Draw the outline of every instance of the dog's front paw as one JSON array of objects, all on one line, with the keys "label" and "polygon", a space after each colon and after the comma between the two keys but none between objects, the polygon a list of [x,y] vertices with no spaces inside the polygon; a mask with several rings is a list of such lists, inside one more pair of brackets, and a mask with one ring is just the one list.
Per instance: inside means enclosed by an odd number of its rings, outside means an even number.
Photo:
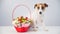
[{"label": "dog's front paw", "polygon": [[48,28],[44,28],[44,31],[48,31]]},{"label": "dog's front paw", "polygon": [[45,31],[48,31],[48,29],[45,29]]},{"label": "dog's front paw", "polygon": [[37,29],[33,29],[33,31],[36,31],[34,32],[39,31]]},{"label": "dog's front paw", "polygon": [[38,29],[34,27],[33,26],[33,31],[36,31],[34,32],[38,31]]}]

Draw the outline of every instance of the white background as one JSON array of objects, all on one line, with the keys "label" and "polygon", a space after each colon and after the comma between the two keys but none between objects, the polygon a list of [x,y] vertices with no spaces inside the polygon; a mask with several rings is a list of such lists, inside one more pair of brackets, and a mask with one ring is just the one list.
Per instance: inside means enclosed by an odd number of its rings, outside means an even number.
[{"label": "white background", "polygon": [[[60,0],[0,0],[0,26],[8,26],[12,25],[11,19],[12,17],[12,11],[15,6],[19,4],[24,4],[28,6],[30,6],[28,7],[32,10],[30,11],[34,11],[34,4],[42,2],[40,3],[47,3],[48,5],[48,9],[47,7],[45,13],[45,17],[44,21],[46,25],[51,26],[60,26]],[[20,17],[21,13],[22,15],[27,14],[29,14],[27,9],[23,8],[25,7],[21,8],[20,7],[16,9],[14,16],[18,16],[19,15]],[[24,12],[25,11],[27,12]],[[22,12],[23,12],[24,13],[22,13]]]}]

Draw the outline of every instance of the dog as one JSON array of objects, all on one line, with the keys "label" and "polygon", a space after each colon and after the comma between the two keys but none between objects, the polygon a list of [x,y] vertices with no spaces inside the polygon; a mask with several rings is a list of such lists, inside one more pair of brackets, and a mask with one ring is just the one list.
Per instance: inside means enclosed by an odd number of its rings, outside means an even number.
[{"label": "dog", "polygon": [[48,4],[44,3],[38,3],[34,5],[34,9],[35,9],[33,13],[32,14],[32,21],[33,19],[32,27],[34,31],[38,31],[36,30],[40,27],[37,27],[41,25],[39,24],[41,24],[44,30],[47,31],[49,30],[46,28],[44,23],[43,22],[44,12],[46,7],[48,7]]}]

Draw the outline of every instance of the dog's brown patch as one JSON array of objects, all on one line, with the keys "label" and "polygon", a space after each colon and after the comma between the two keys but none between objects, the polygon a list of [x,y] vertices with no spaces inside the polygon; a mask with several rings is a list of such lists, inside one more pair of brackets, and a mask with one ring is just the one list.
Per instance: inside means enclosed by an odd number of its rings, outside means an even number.
[{"label": "dog's brown patch", "polygon": [[41,4],[41,9],[43,10],[47,7],[49,6],[45,3],[37,3],[39,4],[35,4],[34,7],[35,9],[36,7],[39,11],[40,7]]}]

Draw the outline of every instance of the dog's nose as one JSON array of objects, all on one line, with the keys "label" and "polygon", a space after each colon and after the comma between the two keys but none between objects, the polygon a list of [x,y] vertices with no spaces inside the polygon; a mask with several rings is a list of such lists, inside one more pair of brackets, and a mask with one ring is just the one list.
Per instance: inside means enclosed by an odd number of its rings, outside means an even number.
[{"label": "dog's nose", "polygon": [[42,12],[39,12],[39,14],[42,14]]}]

